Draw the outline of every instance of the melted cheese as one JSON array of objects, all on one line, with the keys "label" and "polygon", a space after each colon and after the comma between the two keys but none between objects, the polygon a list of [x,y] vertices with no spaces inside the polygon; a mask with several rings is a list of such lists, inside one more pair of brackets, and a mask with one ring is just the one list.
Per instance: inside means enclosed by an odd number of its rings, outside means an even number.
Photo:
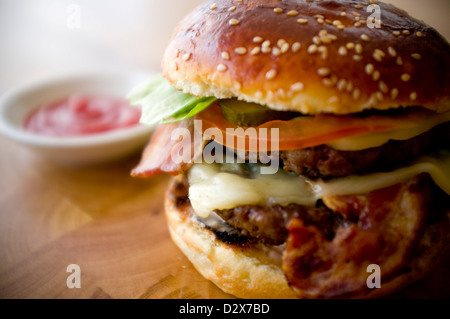
[{"label": "melted cheese", "polygon": [[[450,153],[444,152],[437,156],[424,157],[417,161],[414,165],[385,173],[379,173],[362,176],[352,176],[326,181],[313,181],[301,176],[288,173],[280,169],[275,175],[263,175],[255,173],[249,178],[223,171],[220,164],[195,164],[188,172],[189,186],[189,197],[193,208],[199,217],[207,217],[212,211],[217,210],[229,209],[245,205],[271,205],[278,204],[284,206],[291,204],[296,204],[308,206],[313,206],[320,198],[333,195],[341,195],[364,194],[379,189],[391,186],[422,173],[429,173],[437,185],[443,189],[446,193],[450,195]],[[237,164],[224,164],[228,165],[239,165]]]},{"label": "melted cheese", "polygon": [[364,135],[345,138],[328,143],[327,145],[337,150],[346,151],[358,151],[381,146],[391,140],[404,141],[420,135],[430,130],[440,124],[450,121],[450,112],[441,114],[437,114],[423,120],[420,124],[410,127],[389,132],[373,133]]}]

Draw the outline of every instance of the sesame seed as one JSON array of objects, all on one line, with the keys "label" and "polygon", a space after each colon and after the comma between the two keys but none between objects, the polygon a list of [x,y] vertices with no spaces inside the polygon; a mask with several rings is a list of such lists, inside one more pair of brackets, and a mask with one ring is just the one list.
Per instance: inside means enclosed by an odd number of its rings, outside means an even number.
[{"label": "sesame seed", "polygon": [[291,91],[298,92],[298,91],[302,91],[304,88],[304,84],[300,82],[296,82],[298,83],[295,83],[290,87]]},{"label": "sesame seed", "polygon": [[368,35],[364,34],[362,34],[361,37],[362,40],[367,42],[371,41],[370,37]]},{"label": "sesame seed", "polygon": [[339,101],[339,97],[337,96],[333,96],[328,99],[328,103],[332,104],[340,102]]},{"label": "sesame seed", "polygon": [[263,42],[263,38],[259,36],[255,36],[253,39],[254,44],[255,43],[258,43]]},{"label": "sesame seed", "polygon": [[262,53],[268,53],[272,52],[272,49],[271,48],[267,46],[268,47],[262,47],[261,50]]},{"label": "sesame seed", "polygon": [[346,12],[344,12],[344,11],[339,14],[344,17],[347,15]]},{"label": "sesame seed", "polygon": [[336,26],[338,30],[344,30],[345,28],[345,26],[341,24],[341,25]]},{"label": "sesame seed", "polygon": [[406,35],[410,35],[411,32],[408,30],[404,30],[403,29],[402,34]]},{"label": "sesame seed", "polygon": [[334,41],[338,40],[337,39],[337,36],[333,34],[328,34],[327,37]]},{"label": "sesame seed", "polygon": [[374,65],[372,64],[367,64],[365,67],[365,71],[367,75],[369,75],[373,74],[373,73],[375,69],[374,70]]},{"label": "sesame seed", "polygon": [[361,14],[357,12],[353,11],[351,12],[352,14],[353,15],[356,17],[359,17]]},{"label": "sesame seed", "polygon": [[318,75],[322,77],[324,77],[328,76],[331,72],[332,71],[328,68],[319,68],[317,71]]},{"label": "sesame seed", "polygon": [[410,81],[411,77],[409,74],[405,73],[406,74],[402,74],[401,79],[402,81],[406,82]]},{"label": "sesame seed", "polygon": [[191,58],[191,53],[187,53],[183,55],[182,60],[187,61]]},{"label": "sesame seed", "polygon": [[334,20],[333,23],[334,26],[337,26],[342,24],[343,23],[339,20]]},{"label": "sesame seed", "polygon": [[357,88],[355,89],[354,90],[352,96],[354,100],[358,100],[360,97],[361,93],[359,89]]},{"label": "sesame seed", "polygon": [[324,78],[322,81],[322,82],[325,86],[329,87],[333,86],[333,82],[332,80],[328,78]]},{"label": "sesame seed", "polygon": [[281,48],[281,52],[284,53],[286,53],[289,49],[290,47],[289,43],[284,43]]},{"label": "sesame seed", "polygon": [[383,101],[384,97],[382,92],[377,92],[376,91],[375,96],[379,101]]},{"label": "sesame seed", "polygon": [[273,47],[272,52],[273,55],[275,56],[279,56],[281,54],[281,50],[277,47]]},{"label": "sesame seed", "polygon": [[348,91],[346,92],[350,92],[348,93],[352,92],[354,87],[352,82],[350,80],[347,84],[346,90]]},{"label": "sesame seed", "polygon": [[355,28],[356,27],[360,27],[362,25],[361,22],[358,21],[354,23]]},{"label": "sesame seed", "polygon": [[321,54],[322,59],[327,59],[328,55],[328,51],[327,47],[323,46],[319,46],[321,47],[318,47],[318,50]]},{"label": "sesame seed", "polygon": [[403,64],[403,59],[399,56],[398,55],[396,62],[397,65],[402,66]]},{"label": "sesame seed", "polygon": [[421,55],[417,53],[413,53],[412,55],[411,53],[411,57],[417,60],[421,60]]},{"label": "sesame seed", "polygon": [[358,55],[359,54],[363,53],[363,48],[361,44],[357,44],[355,47],[355,51]]},{"label": "sesame seed", "polygon": [[381,62],[382,62],[382,60],[385,55],[385,54],[382,50],[376,49],[375,50],[373,54],[373,57],[376,61]]},{"label": "sesame seed", "polygon": [[230,60],[230,56],[229,53],[224,51],[224,52],[221,53],[222,58],[226,60]]},{"label": "sesame seed", "polygon": [[387,85],[382,81],[379,82],[379,87],[380,91],[384,93],[388,93],[389,89]]},{"label": "sesame seed", "polygon": [[412,92],[410,95],[410,99],[411,101],[415,101],[417,98],[417,92]]},{"label": "sesame seed", "polygon": [[244,47],[239,47],[234,50],[236,54],[243,55],[245,55],[247,53],[247,49]]},{"label": "sesame seed", "polygon": [[317,52],[318,50],[318,49],[317,45],[313,44],[309,46],[307,50],[307,51],[309,54],[313,54]]},{"label": "sesame seed", "polygon": [[319,19],[325,19],[325,17],[323,15],[319,14],[318,14],[314,16],[314,18]]},{"label": "sesame seed", "polygon": [[381,73],[377,70],[376,69],[373,73],[372,78],[374,81],[378,81],[380,79],[381,75]]},{"label": "sesame seed", "polygon": [[232,18],[234,19],[230,19],[229,22],[229,24],[233,26],[238,25],[239,25],[240,21],[236,19]]},{"label": "sesame seed", "polygon": [[341,91],[345,90],[345,89],[347,85],[347,81],[344,79],[340,79],[338,82],[337,87],[339,91]]},{"label": "sesame seed", "polygon": [[418,32],[417,31],[415,35],[418,37],[422,37],[423,35],[423,33],[419,31]]},{"label": "sesame seed", "polygon": [[401,32],[399,31],[394,31],[392,32],[394,36],[400,36],[401,34]]},{"label": "sesame seed", "polygon": [[339,79],[338,78],[335,74],[333,74],[330,76],[330,80],[331,80],[333,85],[336,85],[337,84]]},{"label": "sesame seed", "polygon": [[356,61],[360,61],[364,58],[360,55],[353,55],[353,60]]},{"label": "sesame seed", "polygon": [[318,18],[317,21],[319,24],[324,24],[325,20],[324,22],[324,19]]},{"label": "sesame seed", "polygon": [[280,48],[282,48],[282,47],[286,42],[287,41],[283,39],[279,39],[277,42],[277,46]]},{"label": "sesame seed", "polygon": [[276,13],[282,13],[283,11],[284,10],[278,7],[276,8],[275,8],[272,10]]},{"label": "sesame seed", "polygon": [[341,46],[338,51],[339,55],[343,56],[347,55],[348,51],[347,50],[344,46]]},{"label": "sesame seed", "polygon": [[362,6],[360,5],[355,5],[354,7],[357,9],[362,9]]},{"label": "sesame seed", "polygon": [[396,57],[397,55],[397,54],[396,50],[392,47],[388,47],[388,52],[392,57]]},{"label": "sesame seed", "polygon": [[236,9],[236,7],[234,6],[231,7],[227,10],[230,12],[234,12]]},{"label": "sesame seed", "polygon": [[346,44],[347,49],[351,50],[355,48],[355,44],[351,42],[350,42]]},{"label": "sesame seed", "polygon": [[261,52],[261,48],[259,47],[254,47],[251,52],[251,55],[256,55],[260,53]]},{"label": "sesame seed", "polygon": [[215,10],[217,8],[217,4],[215,3],[213,3],[210,7],[211,10]]},{"label": "sesame seed", "polygon": [[271,41],[267,40],[262,43],[262,47],[270,47],[271,43]]},{"label": "sesame seed", "polygon": [[277,74],[277,71],[273,69],[269,71],[268,71],[265,76],[266,78],[266,79],[270,80],[275,78]]},{"label": "sesame seed", "polygon": [[316,36],[313,37],[313,42],[318,45],[322,44],[321,43],[321,41],[320,37]]},{"label": "sesame seed", "polygon": [[391,90],[391,97],[392,99],[396,99],[398,97],[399,91],[397,88],[395,88]]},{"label": "sesame seed", "polygon": [[219,64],[217,67],[217,71],[222,72],[226,71],[227,69],[227,67],[223,64]]},{"label": "sesame seed", "polygon": [[301,18],[297,20],[298,23],[303,24],[307,24],[308,22],[308,20],[304,18]]},{"label": "sesame seed", "polygon": [[294,42],[296,43],[293,43],[291,48],[294,53],[299,51],[301,47],[301,44],[298,42]]},{"label": "sesame seed", "polygon": [[287,15],[290,16],[297,16],[299,14],[298,11],[294,10],[292,10],[288,12]]}]

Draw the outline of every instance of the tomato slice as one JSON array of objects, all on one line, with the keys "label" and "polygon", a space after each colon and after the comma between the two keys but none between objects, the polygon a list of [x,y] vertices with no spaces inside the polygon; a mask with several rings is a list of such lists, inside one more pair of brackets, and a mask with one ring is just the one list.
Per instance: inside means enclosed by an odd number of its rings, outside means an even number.
[{"label": "tomato slice", "polygon": [[[203,133],[211,128],[219,129],[222,133],[223,137],[222,141],[216,139],[217,142],[227,147],[239,150],[253,152],[295,150],[322,145],[343,138],[372,133],[392,131],[418,125],[427,117],[440,115],[433,112],[422,109],[405,110],[394,115],[375,115],[364,117],[352,115],[340,115],[322,114],[311,117],[301,117],[288,121],[275,120],[264,123],[256,127],[256,134],[250,134],[245,128],[241,129],[230,123],[223,116],[219,104],[215,103],[204,111],[196,115],[196,119],[202,121],[202,129]],[[278,129],[277,135],[273,129]],[[260,129],[267,129],[266,131]]]}]

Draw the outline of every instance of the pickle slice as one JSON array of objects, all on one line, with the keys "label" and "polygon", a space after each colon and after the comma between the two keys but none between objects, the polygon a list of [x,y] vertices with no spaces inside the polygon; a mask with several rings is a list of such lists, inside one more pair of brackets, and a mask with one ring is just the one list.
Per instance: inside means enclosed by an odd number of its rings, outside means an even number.
[{"label": "pickle slice", "polygon": [[273,120],[289,120],[299,115],[298,113],[292,112],[275,111],[259,104],[242,101],[235,99],[226,99],[219,101],[223,116],[228,122],[241,127],[255,127],[263,123]]}]

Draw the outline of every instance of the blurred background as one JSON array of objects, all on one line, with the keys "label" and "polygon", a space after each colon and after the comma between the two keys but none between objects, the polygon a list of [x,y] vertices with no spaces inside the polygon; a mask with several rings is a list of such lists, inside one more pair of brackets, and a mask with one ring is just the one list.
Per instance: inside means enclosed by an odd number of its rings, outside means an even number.
[{"label": "blurred background", "polygon": [[[27,79],[80,69],[95,68],[132,68],[150,70],[158,70],[162,54],[178,21],[203,0],[40,0],[0,0],[0,94]],[[446,38],[450,40],[450,0],[387,0],[438,29]]]}]

